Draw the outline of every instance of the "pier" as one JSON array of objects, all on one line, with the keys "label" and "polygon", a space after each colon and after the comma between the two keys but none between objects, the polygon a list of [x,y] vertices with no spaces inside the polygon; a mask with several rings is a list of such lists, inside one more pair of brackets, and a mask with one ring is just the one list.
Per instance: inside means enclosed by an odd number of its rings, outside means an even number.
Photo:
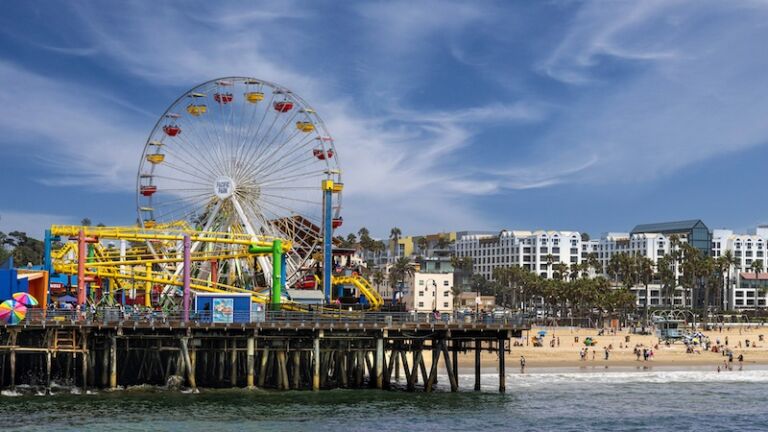
[{"label": "pier", "polygon": [[509,337],[520,337],[526,327],[521,319],[446,315],[438,319],[432,316],[406,313],[362,313],[356,316],[319,313],[266,312],[250,322],[230,323],[212,323],[208,316],[186,322],[175,316],[128,316],[117,310],[101,310],[93,316],[76,316],[71,312],[54,313],[29,318],[23,325],[0,327],[0,388],[14,390],[20,383],[49,389],[53,382],[64,381],[84,389],[111,389],[142,384],[196,389],[232,387],[286,390],[317,390],[340,388],[402,388],[407,391],[434,391],[439,369],[446,371],[451,391],[458,391],[458,354],[474,352],[475,390],[480,390],[480,351],[487,350],[498,352],[499,392],[505,392],[505,354],[509,349]]}]

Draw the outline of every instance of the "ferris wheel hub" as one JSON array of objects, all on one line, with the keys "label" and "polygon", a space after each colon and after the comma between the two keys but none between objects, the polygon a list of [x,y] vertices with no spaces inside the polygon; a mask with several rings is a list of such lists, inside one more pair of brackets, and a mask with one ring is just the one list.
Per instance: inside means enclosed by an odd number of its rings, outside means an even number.
[{"label": "ferris wheel hub", "polygon": [[227,176],[218,176],[214,182],[214,193],[219,199],[223,200],[228,198],[232,196],[236,189],[236,185],[233,179]]}]

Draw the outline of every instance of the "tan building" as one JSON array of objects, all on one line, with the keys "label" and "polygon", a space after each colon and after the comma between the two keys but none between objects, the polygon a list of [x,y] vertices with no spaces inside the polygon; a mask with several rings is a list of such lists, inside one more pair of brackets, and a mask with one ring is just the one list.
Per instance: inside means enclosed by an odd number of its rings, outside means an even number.
[{"label": "tan building", "polygon": [[[457,298],[457,309],[462,310],[468,309],[472,311],[476,310],[478,306],[478,297],[476,292],[461,292]],[[496,305],[494,296],[479,296],[479,311],[493,311]]]},{"label": "tan building", "polygon": [[415,272],[413,276],[410,280],[403,297],[407,310],[422,313],[428,313],[436,310],[440,312],[452,312],[454,303],[453,288],[453,273],[427,273]]}]

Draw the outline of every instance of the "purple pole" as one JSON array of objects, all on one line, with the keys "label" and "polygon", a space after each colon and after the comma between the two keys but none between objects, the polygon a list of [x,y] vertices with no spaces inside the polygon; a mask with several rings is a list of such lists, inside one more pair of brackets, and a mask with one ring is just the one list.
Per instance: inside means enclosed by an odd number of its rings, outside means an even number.
[{"label": "purple pole", "polygon": [[190,273],[191,259],[191,240],[189,234],[183,236],[183,322],[189,322],[190,292],[190,281],[191,277]]}]

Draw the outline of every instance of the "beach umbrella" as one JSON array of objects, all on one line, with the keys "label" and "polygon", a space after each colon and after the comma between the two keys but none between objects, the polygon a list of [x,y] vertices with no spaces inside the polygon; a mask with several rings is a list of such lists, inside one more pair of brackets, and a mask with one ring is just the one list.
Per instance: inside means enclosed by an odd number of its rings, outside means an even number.
[{"label": "beach umbrella", "polygon": [[63,303],[72,303],[77,301],[77,298],[73,296],[69,295],[64,295],[57,298],[58,302]]},{"label": "beach umbrella", "polygon": [[544,336],[545,336],[547,332],[544,330],[540,330],[538,333],[538,335],[543,337]]},{"label": "beach umbrella", "polygon": [[33,296],[27,293],[23,292],[17,292],[12,295],[13,299],[19,302],[28,307],[34,306],[38,306],[39,304],[38,300]]},{"label": "beach umbrella", "polygon": [[10,299],[0,303],[0,320],[4,321],[8,324],[17,324],[26,317],[27,307],[21,303],[12,299]]}]

